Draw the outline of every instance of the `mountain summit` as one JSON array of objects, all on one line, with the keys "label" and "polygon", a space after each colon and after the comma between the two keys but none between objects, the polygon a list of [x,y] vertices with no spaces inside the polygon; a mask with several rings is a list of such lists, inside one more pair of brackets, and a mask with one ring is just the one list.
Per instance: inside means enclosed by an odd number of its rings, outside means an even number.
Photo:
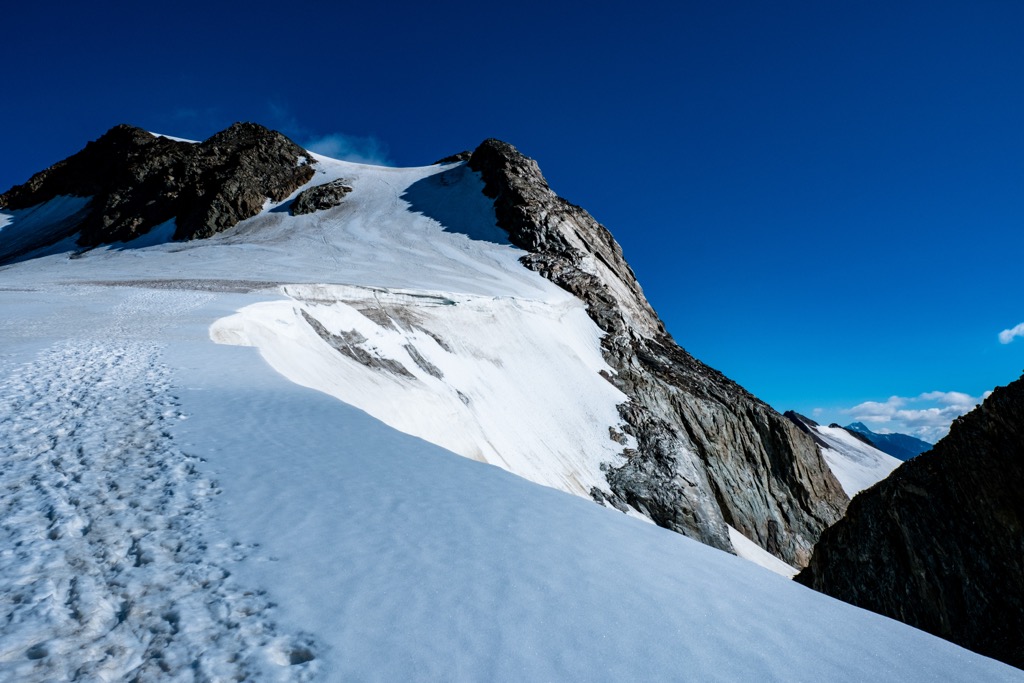
[{"label": "mountain summit", "polygon": [[123,125],[116,126],[76,154],[33,176],[30,180],[0,196],[0,208],[24,209],[48,202],[59,196],[90,197],[88,209],[75,221],[50,234],[38,234],[35,239],[0,247],[0,262],[77,232],[77,244],[87,247],[136,239],[164,222],[174,221],[174,239],[207,238],[261,212],[266,201],[281,201],[313,177],[312,156],[283,135],[252,123],[238,123],[198,144],[153,135],[141,129]]},{"label": "mountain summit", "polygon": [[[676,345],[647,301],[613,237],[588,214],[554,194],[534,162],[497,139],[433,165],[400,169],[351,163],[312,154],[267,128],[241,123],[196,144],[122,127],[0,197],[0,463],[0,604],[0,680],[170,680],[321,681],[354,680],[959,680],[1019,680],[1018,672],[905,625],[822,596],[788,579],[849,502],[809,431],[828,444],[831,432],[793,423]],[[882,476],[877,452],[840,429],[867,476]]]},{"label": "mountain summit", "polygon": [[[722,549],[733,550],[732,534],[739,533],[790,565],[803,566],[819,533],[840,517],[848,501],[813,442],[787,420],[726,377],[693,358],[674,342],[648,302],[612,235],[583,210],[553,193],[536,164],[507,143],[491,139],[411,185],[405,194],[414,210],[445,223],[462,226],[474,215],[478,223],[459,229],[478,237],[489,222],[513,245],[525,251],[518,261],[583,302],[587,314],[601,331],[601,355],[611,368],[604,376],[623,396],[618,408],[622,425],[605,424],[604,429],[621,430],[622,456],[606,460],[598,472],[576,472],[578,481],[601,481],[584,492],[599,502],[639,513],[660,525]],[[173,226],[173,240],[208,238],[236,228],[250,234],[271,223],[292,226],[273,212],[261,219],[256,215],[305,186],[303,195],[347,188],[319,206],[301,196],[289,203],[296,222],[290,229],[299,232],[328,220],[358,200],[359,178],[337,172],[280,134],[257,125],[239,123],[199,144],[173,140],[124,125],[115,127],[85,149],[0,196],[0,206],[15,210],[77,197],[88,198],[83,208],[50,226],[20,233],[16,229],[0,234],[0,258],[20,258],[72,237],[80,248],[135,240],[162,225]],[[320,331],[314,312],[307,312],[308,324]],[[466,193],[480,193],[467,204]]]}]

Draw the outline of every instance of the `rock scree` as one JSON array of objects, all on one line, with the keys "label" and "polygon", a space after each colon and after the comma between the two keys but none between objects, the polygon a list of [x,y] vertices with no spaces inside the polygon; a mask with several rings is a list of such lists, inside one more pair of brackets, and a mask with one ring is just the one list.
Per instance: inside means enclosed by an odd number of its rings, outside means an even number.
[{"label": "rock scree", "polygon": [[329,209],[341,204],[345,196],[354,189],[344,180],[340,179],[312,187],[299,193],[291,205],[290,211],[292,215],[303,215]]},{"label": "rock scree", "polygon": [[608,379],[631,399],[619,409],[638,445],[622,466],[605,471],[613,496],[610,500],[595,488],[594,499],[622,509],[630,504],[660,525],[722,549],[732,550],[727,524],[790,564],[804,566],[820,533],[842,515],[848,500],[811,438],[788,420],[717,371],[696,360],[675,343],[645,297],[612,234],[585,211],[554,194],[535,163],[507,143],[491,139],[480,144],[466,163],[484,179],[484,193],[493,199],[498,225],[509,233],[511,243],[530,252],[520,262],[585,301],[590,316],[605,333],[602,344],[606,361],[616,370]]},{"label": "rock scree", "polygon": [[954,421],[949,434],[930,450],[903,464],[885,479],[854,497],[844,518],[823,534],[807,567],[796,577],[796,581],[839,599],[898,620],[1019,668],[1024,668],[1024,377],[996,390],[978,408]]}]

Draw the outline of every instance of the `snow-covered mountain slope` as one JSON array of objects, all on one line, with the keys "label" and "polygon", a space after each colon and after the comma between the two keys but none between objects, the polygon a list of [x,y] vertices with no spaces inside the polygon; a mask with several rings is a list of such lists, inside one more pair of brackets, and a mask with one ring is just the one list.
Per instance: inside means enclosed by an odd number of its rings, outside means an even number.
[{"label": "snow-covered mountain slope", "polygon": [[[608,490],[601,463],[618,463],[631,437],[610,438],[609,428],[619,431],[621,422],[616,406],[627,399],[600,374],[612,371],[600,355],[600,334],[580,301],[517,263],[521,253],[494,224],[493,209],[477,176],[466,168],[427,167],[408,169],[369,167],[317,157],[317,173],[309,186],[344,178],[355,187],[342,206],[310,216],[290,216],[285,203],[267,206],[261,215],[209,240],[157,245],[140,252],[134,243],[95,249],[69,261],[65,253],[32,261],[29,277],[46,277],[46,264],[60,264],[61,280],[162,282],[165,287],[184,277],[211,282],[244,274],[246,287],[283,283],[272,301],[248,307],[213,326],[211,336],[218,342],[257,345],[270,364],[293,380],[341,398],[397,428],[474,459],[499,465],[530,480],[588,497],[593,488]],[[31,218],[34,212],[7,212],[10,229]],[[455,213],[445,226],[423,214]],[[79,210],[81,205],[59,197],[50,203]]]},{"label": "snow-covered mountain slope", "polygon": [[790,411],[785,415],[806,430],[815,438],[821,448],[825,460],[847,494],[851,498],[861,491],[880,481],[901,465],[901,461],[871,445],[865,438],[860,438],[847,429],[836,425],[824,426],[808,418]]},{"label": "snow-covered mountain slope", "polygon": [[[63,237],[0,268],[0,450],[4,513],[0,554],[0,676],[16,680],[434,680],[791,679],[1014,679],[1017,673],[893,622],[843,606],[728,555],[579,497],[603,497],[671,528],[723,528],[724,546],[771,566],[766,551],[797,557],[825,510],[835,512],[831,478],[809,438],[734,385],[688,356],[664,336],[637,341],[599,298],[584,302],[520,262],[526,252],[509,244],[479,175],[463,163],[395,170],[319,159],[310,180],[240,223],[204,240],[169,243],[176,221],[156,222],[142,238],[84,250],[68,232],[83,206],[56,194],[40,207],[0,208],[0,247],[57,223]],[[297,194],[337,179],[352,189],[338,206],[300,216],[289,211]],[[598,253],[578,262],[596,272],[629,274],[609,235]],[[729,530],[709,484],[724,485],[738,527]],[[547,266],[582,282],[567,252],[545,255]],[[620,493],[603,488],[622,460],[635,465]],[[636,294],[636,280],[612,287],[614,298]],[[635,300],[622,319],[654,315]],[[719,516],[707,522],[694,500]],[[125,231],[139,227],[119,213]],[[549,228],[565,218],[548,212]]]},{"label": "snow-covered mountain slope", "polygon": [[[307,355],[310,329],[318,335],[334,386],[354,372],[364,377],[331,389],[398,426],[474,457],[486,457],[529,477],[597,500],[723,549],[735,549],[729,526],[792,565],[803,565],[819,532],[838,518],[848,501],[812,441],[764,403],[682,350],[663,329],[610,233],[583,210],[554,195],[535,164],[506,143],[488,139],[464,161],[411,169],[386,169],[339,163],[307,153],[283,136],[253,124],[237,124],[201,143],[190,144],[119,125],[85,149],[0,196],[11,219],[0,233],[0,252],[21,260],[73,249],[76,263],[67,276],[88,281],[173,279],[245,280],[244,287],[307,284],[363,289],[358,301],[306,301],[293,309],[301,334],[270,339],[271,325],[251,339],[245,330],[224,338],[278,349],[278,359]],[[25,212],[64,202],[67,195],[92,194],[76,236],[64,222],[32,244],[5,245],[5,235],[17,235]],[[371,291],[406,299],[395,311],[428,318],[455,343],[442,378],[422,354],[424,329],[414,320],[398,321],[367,303]],[[513,371],[482,373],[478,355],[487,334],[500,334]],[[173,237],[210,237],[151,249],[144,267],[137,257],[140,247]],[[405,404],[432,406],[413,417],[386,406],[405,390]],[[448,419],[463,423],[472,416],[472,436],[452,434]],[[439,297],[454,302],[455,315],[428,305]],[[564,367],[549,354],[560,345],[569,351]],[[357,327],[329,329],[316,315]],[[548,401],[523,399],[551,386]],[[366,384],[365,366],[385,381]],[[547,355],[532,366],[526,360],[539,349]],[[488,322],[488,307],[500,312],[496,326]],[[345,386],[357,384],[374,391],[355,392]],[[402,345],[385,351],[377,342]]]},{"label": "snow-covered mountain slope", "polygon": [[4,510],[0,551],[0,678],[19,681],[168,680],[536,680],[1023,680],[1022,673],[885,618],[836,602],[719,550],[426,443],[334,398],[290,382],[262,361],[255,349],[210,343],[209,325],[276,296],[273,291],[231,292],[248,287],[240,281],[168,282],[183,273],[159,270],[163,248],[121,253],[132,278],[149,261],[148,284],[65,283],[61,275],[93,257],[2,269],[0,449],[6,465],[0,472]]}]

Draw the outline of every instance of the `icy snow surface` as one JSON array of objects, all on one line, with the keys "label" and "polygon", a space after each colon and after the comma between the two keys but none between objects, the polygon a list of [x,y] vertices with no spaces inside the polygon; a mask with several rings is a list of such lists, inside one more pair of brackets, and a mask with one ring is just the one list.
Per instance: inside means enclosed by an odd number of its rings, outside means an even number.
[{"label": "icy snow surface", "polygon": [[829,446],[821,451],[827,463],[847,494],[850,498],[888,476],[891,472],[902,464],[900,460],[856,438],[843,428],[819,426],[812,427]]},{"label": "icy snow surface", "polygon": [[253,305],[215,324],[210,334],[215,341],[257,346],[269,364],[291,380],[335,396],[394,427],[471,458],[503,467],[532,481],[587,497],[594,486],[607,490],[600,464],[622,462],[622,446],[609,438],[608,427],[621,422],[615,406],[626,398],[598,373],[611,370],[604,362],[592,322],[579,302],[564,301],[552,304],[527,299],[345,287],[295,285],[284,288],[290,300]]},{"label": "icy snow surface", "polygon": [[[573,298],[516,263],[520,253],[502,241],[475,177],[462,166],[384,169],[321,160],[317,183],[343,176],[356,188],[340,208],[296,219],[277,206],[212,241],[98,249],[71,260],[65,252],[0,269],[0,507],[0,680],[468,680],[1023,680],[1022,673],[895,622],[829,599],[737,558],[585,500],[529,481],[472,458],[490,460],[542,483],[579,493],[596,478],[593,467],[622,448],[608,438],[620,397],[602,377],[597,331]],[[258,348],[211,343],[212,337]]]}]

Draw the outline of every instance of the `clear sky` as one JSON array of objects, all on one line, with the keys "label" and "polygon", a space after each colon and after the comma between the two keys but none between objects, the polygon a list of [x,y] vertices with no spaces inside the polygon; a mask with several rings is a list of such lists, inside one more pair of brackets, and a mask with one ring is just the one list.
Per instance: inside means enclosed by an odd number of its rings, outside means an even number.
[{"label": "clear sky", "polygon": [[465,3],[35,3],[8,3],[2,17],[0,108],[0,191],[21,182],[121,121],[180,137],[202,139],[237,120],[255,120],[329,154],[417,166],[498,136],[538,160],[554,190],[593,213],[618,238],[651,301],[681,345],[776,407],[844,423],[863,417],[872,428],[939,436],[947,419],[993,387],[1016,379],[1024,368],[1024,336],[998,335],[1024,321],[1024,4],[1016,0],[594,3],[546,2],[486,3]]}]

